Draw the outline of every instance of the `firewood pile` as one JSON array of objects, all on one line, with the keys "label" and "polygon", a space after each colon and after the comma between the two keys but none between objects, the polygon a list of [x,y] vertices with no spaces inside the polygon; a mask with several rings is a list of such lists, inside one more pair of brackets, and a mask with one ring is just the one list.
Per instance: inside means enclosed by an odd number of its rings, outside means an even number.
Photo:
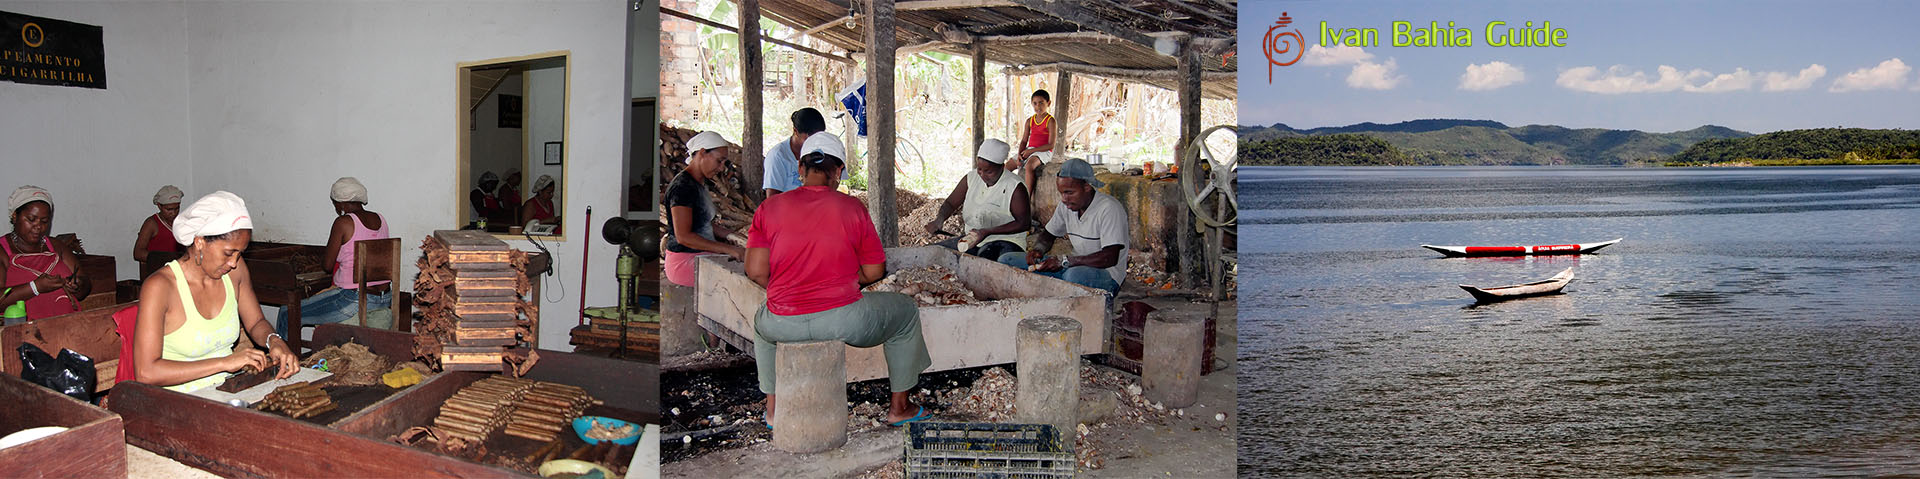
[{"label": "firewood pile", "polygon": [[598,403],[581,388],[555,383],[534,381],[533,387],[515,404],[505,431],[508,435],[541,441],[553,441],[559,433],[569,427],[572,420],[582,415],[586,408]]},{"label": "firewood pile", "polygon": [[579,417],[586,408],[600,403],[580,388],[561,384],[491,375],[458,391],[444,403],[433,425],[447,436],[482,442],[496,430],[504,430],[508,435],[542,441],[553,441],[572,419]]},{"label": "firewood pile", "polygon": [[319,387],[306,382],[300,382],[279,387],[271,392],[261,401],[253,407],[265,411],[279,411],[295,419],[314,416],[333,410],[337,406],[326,392]]},{"label": "firewood pile", "polygon": [[974,293],[958,280],[952,270],[941,266],[927,266],[896,271],[879,281],[865,288],[867,291],[900,293],[913,297],[920,307],[968,304],[979,302]]},{"label": "firewood pile", "polygon": [[485,233],[471,230],[439,230],[424,240],[415,287],[415,309],[422,312],[422,318],[415,323],[415,355],[442,370],[501,371],[517,376],[531,366],[535,358],[529,349],[517,347],[521,337],[531,337],[531,318],[538,316],[537,306],[520,298],[532,288],[525,274],[527,256]]},{"label": "firewood pile", "polygon": [[[760,185],[745,185],[738,171],[743,151],[737,146],[728,146],[727,151],[727,167],[718,177],[709,181],[708,188],[716,208],[714,224],[735,232],[737,237],[717,238],[743,246],[747,230],[758,204],[748,193],[757,190]],[[663,190],[668,182],[686,168],[690,153],[685,145],[698,131],[671,127],[664,123],[660,123],[660,155],[665,161],[660,162],[660,176]]]}]

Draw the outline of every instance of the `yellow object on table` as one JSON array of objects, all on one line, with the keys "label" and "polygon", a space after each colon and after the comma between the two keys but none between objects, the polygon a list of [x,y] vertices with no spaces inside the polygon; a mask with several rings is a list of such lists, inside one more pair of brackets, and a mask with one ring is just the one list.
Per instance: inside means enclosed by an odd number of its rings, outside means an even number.
[{"label": "yellow object on table", "polygon": [[413,385],[420,382],[425,378],[417,371],[410,368],[402,368],[382,375],[382,382],[393,388],[401,388]]}]

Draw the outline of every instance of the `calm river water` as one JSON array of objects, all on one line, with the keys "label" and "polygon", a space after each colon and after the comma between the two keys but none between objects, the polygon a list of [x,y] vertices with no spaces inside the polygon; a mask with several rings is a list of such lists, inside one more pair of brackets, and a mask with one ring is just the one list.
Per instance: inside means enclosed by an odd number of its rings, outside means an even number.
[{"label": "calm river water", "polygon": [[[1920,194],[1920,168],[1646,169],[1522,168],[1250,168],[1241,172],[1240,453],[1242,475],[1269,477],[1390,476],[1459,477],[1767,476],[1800,477],[1920,474]],[[1626,238],[1595,255],[1525,259],[1447,259],[1418,245],[1527,245],[1595,242]],[[1563,294],[1476,307],[1456,284],[1503,285],[1543,279],[1572,266],[1578,278]]]}]

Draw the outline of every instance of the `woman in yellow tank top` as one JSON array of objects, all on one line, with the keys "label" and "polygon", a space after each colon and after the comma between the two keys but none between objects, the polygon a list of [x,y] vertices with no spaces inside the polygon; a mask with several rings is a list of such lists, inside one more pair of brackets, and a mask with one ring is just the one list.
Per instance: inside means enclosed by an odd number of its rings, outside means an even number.
[{"label": "woman in yellow tank top", "polygon": [[[251,222],[241,198],[222,190],[202,198],[180,212],[173,223],[173,231],[180,244],[189,245],[183,257],[147,278],[142,288],[132,356],[138,381],[185,392],[221,383],[227,374],[251,366],[265,370],[274,363],[280,364],[279,379],[291,376],[299,365],[295,354],[264,319],[251,285],[249,271],[240,256],[251,240]],[[268,354],[252,348],[233,350],[243,330],[255,344],[268,344]]]}]

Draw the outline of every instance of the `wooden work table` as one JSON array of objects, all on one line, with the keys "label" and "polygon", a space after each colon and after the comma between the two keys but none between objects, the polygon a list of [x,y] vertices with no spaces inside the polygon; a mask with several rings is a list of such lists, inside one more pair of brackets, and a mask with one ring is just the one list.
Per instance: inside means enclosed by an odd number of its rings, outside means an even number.
[{"label": "wooden work table", "polygon": [[[124,419],[127,442],[193,466],[230,477],[528,477],[519,472],[391,442],[388,438],[411,427],[429,424],[447,398],[460,388],[489,375],[484,373],[450,372],[438,374],[324,425],[224,404],[139,383],[121,383],[114,388],[107,405]],[[586,414],[613,417],[641,424],[659,422],[658,370],[656,365],[586,356],[556,351],[538,350],[539,360],[524,378],[581,386],[605,404],[589,409]],[[411,357],[411,334],[346,325],[330,324],[318,326],[313,334],[316,345],[356,340],[376,353],[400,360]],[[526,454],[541,444],[497,433],[484,445],[496,454]],[[578,437],[563,436],[570,446],[578,443]]]}]

